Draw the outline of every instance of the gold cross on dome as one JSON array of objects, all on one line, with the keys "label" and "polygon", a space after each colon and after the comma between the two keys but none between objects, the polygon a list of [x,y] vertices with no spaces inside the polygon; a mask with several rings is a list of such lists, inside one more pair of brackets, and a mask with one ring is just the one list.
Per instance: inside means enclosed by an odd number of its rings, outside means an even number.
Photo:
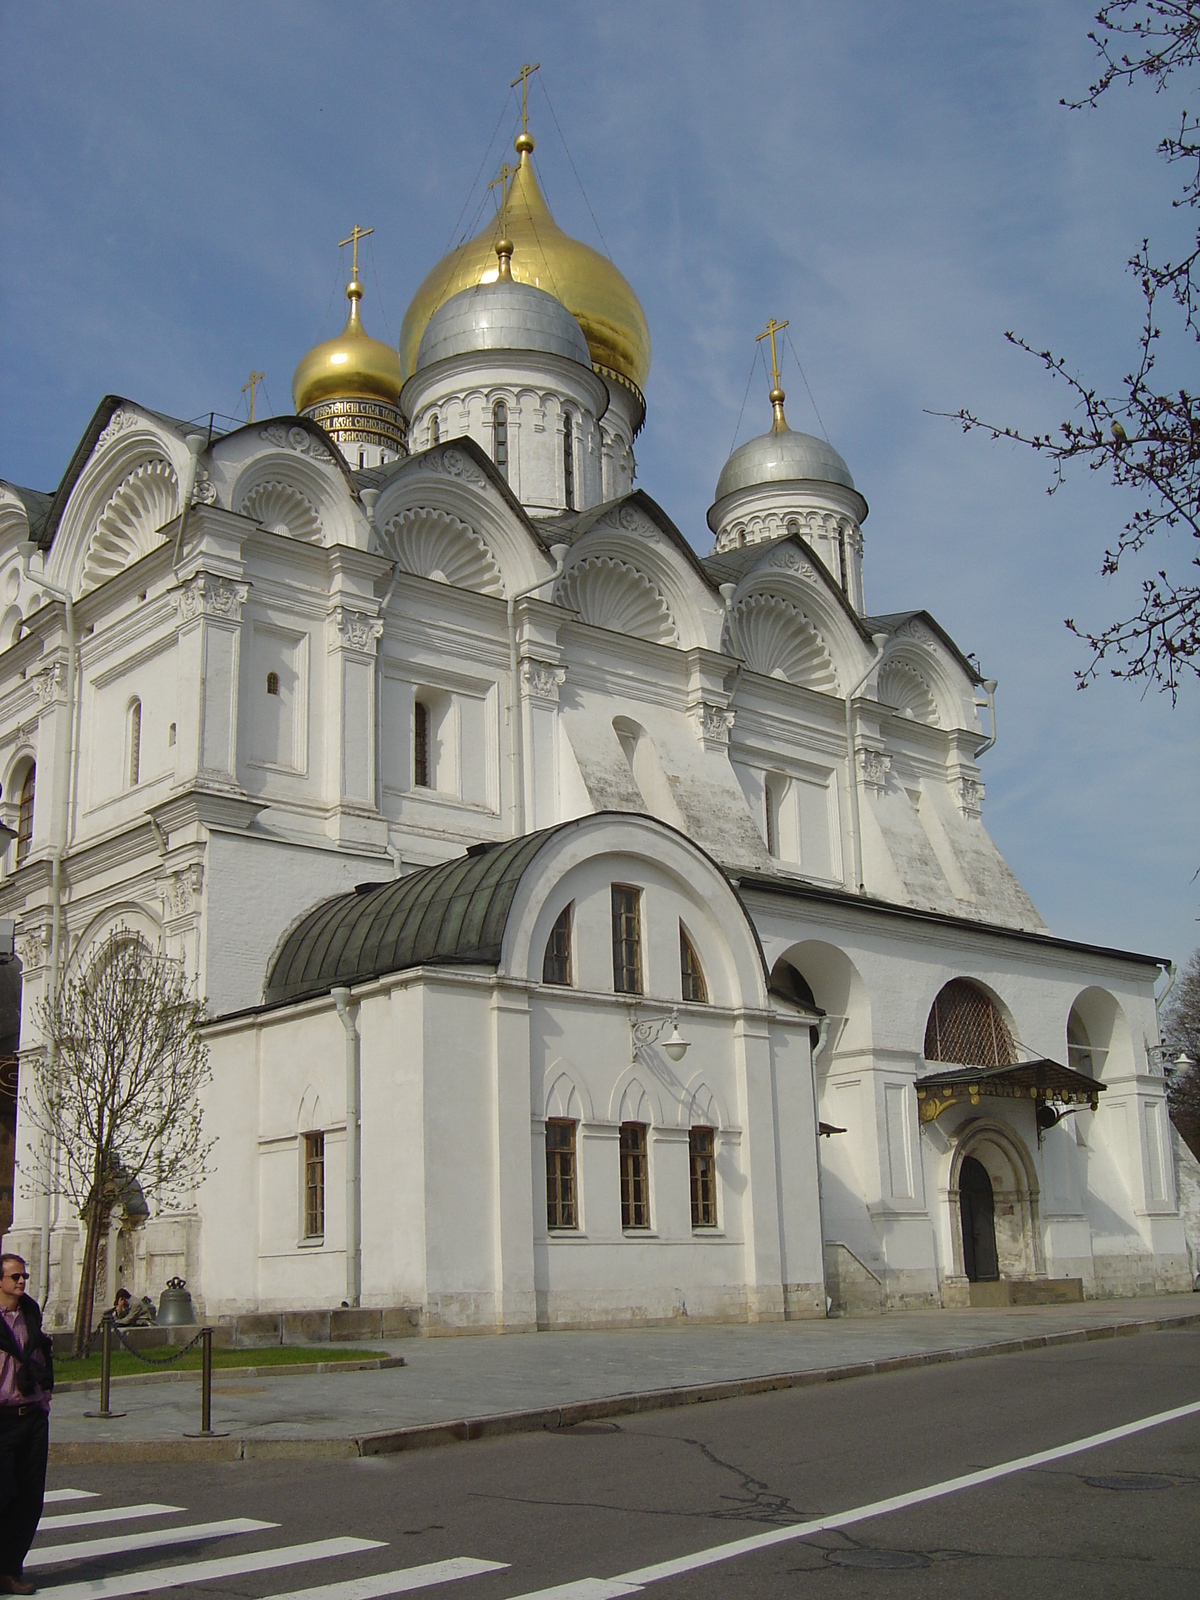
[{"label": "gold cross on dome", "polygon": [[373,233],[373,227],[364,230],[356,223],[352,229],[351,235],[339,242],[338,249],[342,248],[349,244],[353,244],[353,255],[352,274],[354,278],[358,279],[358,271],[357,256],[359,240]]},{"label": "gold cross on dome", "polygon": [[522,133],[528,135],[528,117],[527,92],[528,78],[534,73],[540,69],[540,63],[529,64],[527,61],[509,86],[515,88],[519,82],[522,86]]},{"label": "gold cross on dome", "polygon": [[507,209],[509,194],[509,180],[516,169],[505,162],[501,167],[498,175],[488,186],[489,190],[501,186],[500,209],[500,216],[501,238],[507,238]]},{"label": "gold cross on dome", "polygon": [[771,366],[773,390],[779,390],[779,372],[776,347],[776,334],[781,332],[789,325],[788,321],[778,322],[772,317],[768,322],[763,332],[756,336],[756,342],[760,342],[769,336],[771,349]]},{"label": "gold cross on dome", "polygon": [[248,422],[253,423],[255,419],[255,387],[264,380],[265,374],[252,369],[247,382],[242,387],[240,393],[245,394],[249,393],[249,413]]}]

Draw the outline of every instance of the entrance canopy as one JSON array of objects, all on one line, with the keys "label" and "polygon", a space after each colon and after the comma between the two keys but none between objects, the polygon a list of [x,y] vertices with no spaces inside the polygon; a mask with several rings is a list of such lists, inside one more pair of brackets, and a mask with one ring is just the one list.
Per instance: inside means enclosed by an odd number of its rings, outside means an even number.
[{"label": "entrance canopy", "polygon": [[981,1097],[1029,1099],[1039,1106],[1051,1101],[1063,1104],[1089,1105],[1095,1111],[1099,1095],[1106,1087],[1087,1075],[1049,1059],[1040,1059],[991,1068],[955,1067],[918,1078],[915,1083],[922,1121],[932,1121],[949,1105],[965,1100],[976,1106]]}]

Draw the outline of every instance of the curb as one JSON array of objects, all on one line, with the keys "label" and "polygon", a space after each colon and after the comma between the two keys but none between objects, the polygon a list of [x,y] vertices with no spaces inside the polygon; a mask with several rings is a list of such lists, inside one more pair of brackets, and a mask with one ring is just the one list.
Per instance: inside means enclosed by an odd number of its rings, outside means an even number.
[{"label": "curb", "polygon": [[962,1348],[910,1354],[835,1366],[639,1392],[461,1420],[424,1424],[341,1438],[274,1438],[236,1437],[104,1440],[51,1442],[49,1456],[51,1464],[169,1463],[283,1459],[342,1459],[383,1455],[530,1432],[563,1430],[585,1422],[773,1392],[962,1361],[1200,1325],[1199,1311],[1149,1320],[1073,1329]]},{"label": "curb", "polygon": [[[355,1372],[403,1367],[407,1364],[403,1356],[385,1356],[375,1359],[278,1364],[259,1367],[238,1365],[213,1367],[214,1382],[225,1376],[265,1378],[275,1376],[327,1375],[337,1372]],[[157,1383],[196,1380],[200,1377],[199,1368],[157,1373],[153,1372],[126,1374],[110,1377],[110,1385],[114,1387],[142,1383]],[[54,1393],[99,1390],[101,1379],[97,1377],[56,1383]]]}]

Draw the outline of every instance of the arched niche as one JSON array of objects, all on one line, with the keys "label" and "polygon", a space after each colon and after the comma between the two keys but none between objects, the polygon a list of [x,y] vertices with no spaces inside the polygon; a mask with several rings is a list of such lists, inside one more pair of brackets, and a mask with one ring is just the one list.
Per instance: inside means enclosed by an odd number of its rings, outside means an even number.
[{"label": "arched niche", "polygon": [[311,545],[358,544],[361,538],[345,481],[326,449],[304,453],[272,446],[251,457],[238,473],[230,492],[230,507],[235,512],[257,522],[270,531]]},{"label": "arched niche", "polygon": [[675,619],[664,595],[649,575],[630,560],[607,554],[589,554],[585,556],[572,555],[555,590],[555,602],[576,612],[584,623],[622,635],[664,645],[678,646],[679,637]]},{"label": "arched niche", "polygon": [[651,736],[639,723],[627,717],[613,718],[613,729],[648,812],[682,832],[686,832],[686,823],[676,801],[660,756]]},{"label": "arched niche", "polygon": [[503,577],[494,555],[482,536],[460,518],[445,510],[421,506],[408,506],[398,512],[384,524],[377,523],[379,541],[384,550],[398,565],[402,572],[447,584],[452,587],[500,596],[504,593]]},{"label": "arched niche", "polygon": [[927,1016],[922,1053],[927,1062],[988,1068],[1011,1065],[1018,1061],[1017,1035],[1010,1018],[996,996],[977,980],[957,977],[943,985],[934,998]]},{"label": "arched niche", "polygon": [[627,502],[604,515],[573,545],[563,581],[564,594],[569,590],[572,565],[589,563],[615,572],[630,568],[642,577],[671,626],[672,637],[644,631],[638,635],[687,649],[695,647],[719,649],[724,617],[723,606],[673,541],[638,504]]},{"label": "arched niche", "polygon": [[955,1275],[965,1276],[960,1183],[964,1161],[970,1156],[984,1167],[992,1188],[996,1249],[1001,1279],[1025,1279],[1046,1271],[1039,1213],[1040,1195],[1035,1164],[1024,1141],[1004,1123],[982,1118],[968,1121],[957,1132],[949,1158],[948,1193],[950,1211],[953,1269]]},{"label": "arched niche", "polygon": [[1066,1025],[1067,1064],[1102,1083],[1130,1075],[1136,1070],[1132,1034],[1124,1009],[1111,993],[1096,985],[1082,990],[1071,1006]]},{"label": "arched niche", "polygon": [[825,941],[807,940],[790,947],[777,959],[772,970],[772,987],[777,993],[804,1005],[808,997],[831,1019],[827,1050],[817,1069],[826,1069],[835,1056],[870,1051],[873,1035],[870,1000],[866,986],[856,965],[841,949]]},{"label": "arched niche", "polygon": [[938,698],[930,675],[923,665],[893,654],[885,659],[878,672],[876,694],[879,701],[903,717],[932,726],[941,726],[942,718]]},{"label": "arched niche", "polygon": [[119,904],[100,913],[86,926],[72,944],[67,965],[67,977],[77,977],[86,971],[112,933],[119,931],[144,943],[151,952],[159,953],[162,942],[162,922],[147,906],[132,901]]}]

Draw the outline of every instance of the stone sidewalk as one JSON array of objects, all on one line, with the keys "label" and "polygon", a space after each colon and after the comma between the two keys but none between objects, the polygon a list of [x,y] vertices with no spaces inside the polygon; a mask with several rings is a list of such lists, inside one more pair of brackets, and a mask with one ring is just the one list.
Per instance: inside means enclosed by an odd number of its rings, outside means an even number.
[{"label": "stone sidewalk", "polygon": [[1169,1328],[1200,1330],[1200,1296],[1177,1295],[1152,1299],[1092,1302],[1079,1305],[891,1313],[880,1317],[745,1325],[676,1325],[643,1329],[403,1340],[374,1349],[404,1356],[406,1365],[389,1369],[274,1377],[221,1370],[213,1376],[213,1438],[188,1438],[200,1425],[199,1379],[114,1385],[110,1406],[126,1415],[108,1421],[84,1417],[98,1405],[98,1386],[56,1396],[51,1423],[52,1462],[237,1459],[273,1456],[357,1456],[578,1423],[584,1420],[948,1361]]}]

